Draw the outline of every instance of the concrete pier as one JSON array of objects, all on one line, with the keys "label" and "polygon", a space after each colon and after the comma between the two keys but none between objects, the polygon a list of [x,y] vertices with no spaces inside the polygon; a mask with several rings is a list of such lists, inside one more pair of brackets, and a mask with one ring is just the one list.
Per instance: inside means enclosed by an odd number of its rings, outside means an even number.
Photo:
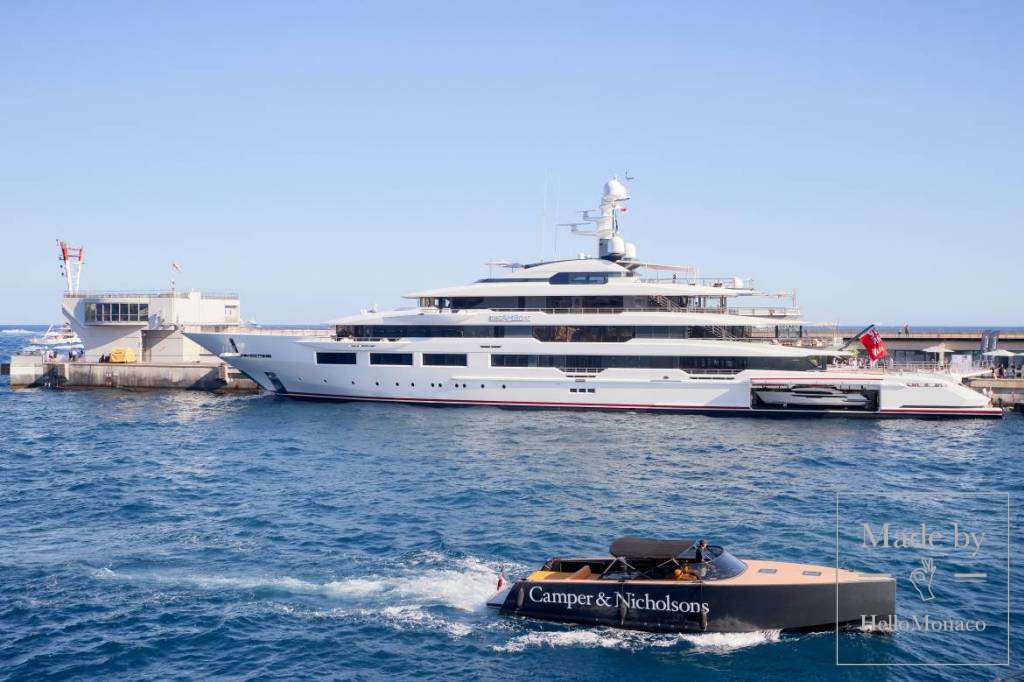
[{"label": "concrete pier", "polygon": [[225,364],[169,363],[113,363],[46,361],[35,355],[15,356],[11,359],[11,388],[43,387],[64,388],[179,389],[224,392],[259,392],[259,386],[243,374]]},{"label": "concrete pier", "polygon": [[[979,352],[983,332],[975,329],[938,328],[916,331],[912,329],[908,332],[898,329],[878,328],[879,334],[890,351],[921,351],[925,348],[941,344],[955,352]],[[827,342],[837,336],[844,342],[851,341],[862,328],[843,327],[838,330],[809,327],[804,330],[804,338],[818,339]],[[997,347],[1013,351],[1024,351],[1024,331],[1000,331]]]},{"label": "concrete pier", "polygon": [[981,376],[967,379],[963,382],[973,389],[982,392],[991,397],[993,405],[1008,408],[1024,405],[1024,379],[999,379],[991,377]]}]

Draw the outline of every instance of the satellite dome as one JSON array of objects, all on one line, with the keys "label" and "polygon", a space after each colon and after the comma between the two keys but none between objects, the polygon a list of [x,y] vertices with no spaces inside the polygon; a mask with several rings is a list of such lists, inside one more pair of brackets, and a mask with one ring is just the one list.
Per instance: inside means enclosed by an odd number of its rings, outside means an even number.
[{"label": "satellite dome", "polygon": [[605,183],[603,193],[605,199],[614,201],[628,199],[629,195],[628,189],[615,177],[614,177]]}]

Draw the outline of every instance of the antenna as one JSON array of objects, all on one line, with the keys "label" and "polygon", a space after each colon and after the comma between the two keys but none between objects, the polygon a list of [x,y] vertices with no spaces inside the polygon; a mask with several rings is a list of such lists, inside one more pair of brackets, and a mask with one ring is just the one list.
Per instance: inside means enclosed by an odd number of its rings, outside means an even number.
[{"label": "antenna", "polygon": [[60,253],[60,270],[66,281],[67,294],[74,296],[78,295],[82,268],[84,264],[84,247],[70,247],[67,242],[58,239],[57,243]]},{"label": "antenna", "polygon": [[176,274],[181,272],[181,267],[176,261],[172,261],[170,265],[171,271],[171,293],[175,292],[176,282]]}]

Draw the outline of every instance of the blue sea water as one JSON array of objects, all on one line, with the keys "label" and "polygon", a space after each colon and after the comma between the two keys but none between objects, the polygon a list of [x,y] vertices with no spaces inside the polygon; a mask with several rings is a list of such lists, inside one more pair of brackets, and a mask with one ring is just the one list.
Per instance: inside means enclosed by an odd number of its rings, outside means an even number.
[{"label": "blue sea water", "polygon": [[[999,421],[782,420],[297,402],[271,396],[224,396],[187,392],[10,390],[4,378],[0,393],[0,679],[65,679],[328,678],[801,680],[806,679],[990,679],[1022,669],[1022,588],[1013,576],[1007,593],[1006,497],[952,495],[963,491],[1010,492],[1013,556],[1020,559],[1024,418],[1014,413]],[[615,535],[703,536],[725,545],[737,556],[835,565],[838,490],[842,565],[897,576],[899,611],[984,616],[989,627],[981,633],[663,635],[539,623],[499,616],[483,607],[501,569],[516,577],[558,553],[603,553]],[[925,604],[906,578],[922,555],[858,551],[857,523],[866,517],[910,528],[924,520],[939,527],[952,518],[989,534],[983,553],[959,562],[940,553],[935,563],[986,570],[987,582],[958,586],[936,577],[934,601]],[[1005,661],[1008,645],[1014,657],[1009,667],[836,667],[837,647],[843,661],[902,663]],[[0,332],[0,357],[24,343],[24,335]],[[898,492],[896,498],[852,494]]]}]

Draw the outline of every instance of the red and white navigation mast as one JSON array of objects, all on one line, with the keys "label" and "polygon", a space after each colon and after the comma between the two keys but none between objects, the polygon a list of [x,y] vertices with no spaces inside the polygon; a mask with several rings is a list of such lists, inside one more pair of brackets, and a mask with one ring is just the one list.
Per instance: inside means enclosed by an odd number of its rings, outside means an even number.
[{"label": "red and white navigation mast", "polygon": [[61,240],[57,240],[58,247],[60,252],[61,274],[65,277],[68,295],[78,295],[82,267],[84,264],[84,249],[81,247],[70,247],[67,242]]}]

